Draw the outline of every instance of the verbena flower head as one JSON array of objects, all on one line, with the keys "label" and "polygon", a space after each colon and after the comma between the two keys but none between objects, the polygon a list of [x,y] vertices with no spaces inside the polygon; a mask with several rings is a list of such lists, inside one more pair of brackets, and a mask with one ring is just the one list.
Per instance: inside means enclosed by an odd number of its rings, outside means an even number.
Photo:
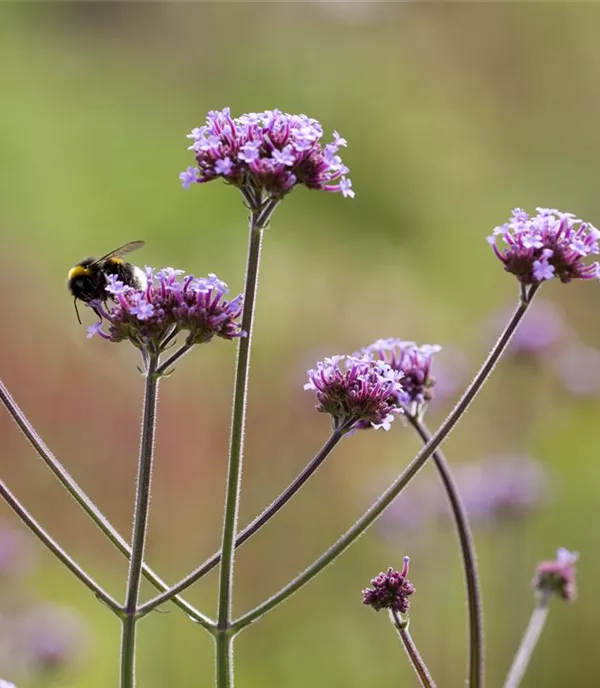
[{"label": "verbena flower head", "polygon": [[[600,250],[599,245],[600,231],[591,224],[580,220],[570,213],[564,213],[554,209],[538,208],[535,217],[520,209],[513,209],[511,220],[496,228],[488,239],[496,255],[504,264],[505,270],[515,275],[523,285],[535,285],[556,277],[564,283],[568,283],[573,279],[591,279],[600,277],[600,265],[596,262],[587,265],[583,260],[591,254],[598,254]],[[496,244],[500,240],[500,247]]]},{"label": "verbena flower head", "polygon": [[362,591],[363,603],[371,607],[376,611],[383,609],[388,609],[405,615],[410,607],[409,596],[415,592],[415,588],[408,579],[409,557],[405,557],[402,570],[398,571],[390,567],[387,572],[383,572],[371,580],[372,588],[367,588]]},{"label": "verbena flower head", "polygon": [[404,374],[395,370],[387,362],[375,360],[367,356],[356,356],[336,355],[317,363],[316,368],[308,371],[309,382],[304,385],[304,390],[315,390],[318,402],[317,409],[332,416],[336,429],[349,425],[351,430],[361,427],[383,428],[388,430],[393,419],[401,410],[398,406],[398,398],[403,395],[401,380]]},{"label": "verbena flower head", "polygon": [[5,680],[1,679],[0,680],[0,688],[16,688],[15,684]]},{"label": "verbena flower head", "polygon": [[387,339],[379,339],[369,346],[362,349],[360,353],[388,363],[391,368],[402,373],[402,386],[404,394],[404,400],[413,406],[415,412],[422,409],[426,403],[433,398],[433,388],[435,381],[430,372],[433,355],[442,349],[437,345],[426,345],[418,346],[413,342],[391,338]]},{"label": "verbena flower head", "polygon": [[[113,298],[107,305],[95,301],[90,304],[103,319],[88,328],[88,336],[98,335],[111,342],[129,340],[142,349],[149,347],[157,351],[161,351],[167,338],[172,339],[172,335],[179,332],[187,332],[187,344],[208,342],[216,336],[226,339],[234,339],[244,335],[239,322],[242,312],[243,298],[240,294],[232,300],[224,299],[229,291],[226,284],[212,274],[205,278],[197,278],[192,275],[184,275],[183,271],[167,268],[157,271],[152,268],[146,268],[146,286],[142,290],[125,285],[114,275],[108,275],[106,289]],[[107,330],[102,329],[107,322]]]},{"label": "verbena flower head", "polygon": [[574,600],[576,596],[575,565],[579,557],[578,553],[570,551],[564,548],[558,548],[556,555],[556,559],[552,561],[544,561],[538,564],[532,585],[537,592],[543,595],[548,596],[552,594],[556,594],[569,603]]},{"label": "verbena flower head", "polygon": [[332,142],[322,146],[323,129],[319,122],[302,114],[293,115],[276,110],[245,114],[233,119],[229,107],[219,111],[209,111],[204,126],[194,128],[188,136],[192,141],[190,148],[195,154],[197,167],[190,167],[179,175],[185,189],[195,183],[203,183],[219,178],[238,187],[267,193],[272,199],[280,199],[299,184],[308,188],[342,193],[344,197],[354,197],[351,181],[345,176],[349,171],[338,154],[339,149],[348,143],[335,131]]}]

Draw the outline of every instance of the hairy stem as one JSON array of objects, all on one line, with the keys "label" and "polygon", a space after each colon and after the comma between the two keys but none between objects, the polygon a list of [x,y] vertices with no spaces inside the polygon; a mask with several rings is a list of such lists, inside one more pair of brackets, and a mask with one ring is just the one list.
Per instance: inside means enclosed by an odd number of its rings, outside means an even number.
[{"label": "hairy stem", "polygon": [[[53,454],[37,433],[0,379],[0,398],[6,407],[9,413],[42,460],[63,486],[98,527],[118,549],[122,554],[129,558],[131,554],[130,546]],[[176,596],[171,599],[179,607],[192,619],[209,631],[214,627],[214,622],[195,608],[182,598]],[[164,591],[169,590],[169,586],[150,568],[144,563],[143,570],[144,576],[157,588]]]},{"label": "hairy stem", "polygon": [[404,648],[419,680],[420,684],[423,688],[436,688],[436,684],[432,678],[408,630],[408,622],[403,622],[400,618],[397,612],[390,610],[390,618],[399,635]]},{"label": "hairy stem", "polygon": [[517,653],[511,667],[507,678],[504,684],[504,688],[518,688],[524,676],[530,660],[542,632],[550,609],[549,604],[549,595],[544,595],[538,603],[533,612]]},{"label": "hairy stem", "polygon": [[421,450],[402,473],[355,524],[325,553],[281,590],[236,621],[232,626],[237,632],[273,609],[309,582],[357,540],[375,521],[414,477],[433,453],[447,437],[465,412],[487,379],[525,314],[538,287],[534,286],[529,289],[526,299],[522,299],[506,327],[482,366],[457,404],[430,440]]},{"label": "hairy stem", "polygon": [[156,372],[158,365],[158,354],[149,354],[145,374],[145,389],[136,496],[133,523],[132,545],[126,592],[126,596],[122,621],[120,678],[120,688],[135,688],[135,653],[136,647],[135,638],[137,618],[137,607],[142,575],[142,568],[145,546],[149,508],[156,422],[156,407],[160,377]]},{"label": "hairy stem", "polygon": [[[229,629],[231,622],[231,614],[238,514],[241,483],[248,383],[255,307],[257,293],[260,258],[263,231],[276,207],[278,202],[267,200],[262,202],[262,195],[251,209],[249,233],[249,242],[244,294],[244,303],[241,327],[247,334],[239,341],[235,378],[229,455],[222,538],[216,634],[217,662],[217,686],[221,688],[233,686],[233,644],[229,637]],[[224,645],[228,645],[227,654],[227,661],[224,660]]]},{"label": "hairy stem", "polygon": [[4,482],[0,480],[0,494],[15,513],[44,545],[89,589],[116,614],[121,615],[122,607],[74,561],[43,528],[9,489]]},{"label": "hairy stem", "polygon": [[[272,503],[237,535],[235,545],[236,549],[249,539],[261,528],[286,504],[317,470],[339,442],[348,428],[344,426],[334,432],[312,460],[294,480]],[[185,589],[204,576],[218,564],[221,559],[221,552],[217,552],[173,587],[142,605],[139,610],[139,614],[142,615],[171,599],[174,595]]]},{"label": "hairy stem", "polygon": [[[478,688],[484,684],[484,647],[483,624],[483,610],[474,543],[466,511],[448,464],[442,452],[438,449],[433,453],[432,458],[442,482],[450,504],[460,544],[466,585],[469,619],[469,680],[468,685],[472,688]],[[406,413],[408,420],[426,445],[431,439],[431,434],[426,426],[416,416]]]}]

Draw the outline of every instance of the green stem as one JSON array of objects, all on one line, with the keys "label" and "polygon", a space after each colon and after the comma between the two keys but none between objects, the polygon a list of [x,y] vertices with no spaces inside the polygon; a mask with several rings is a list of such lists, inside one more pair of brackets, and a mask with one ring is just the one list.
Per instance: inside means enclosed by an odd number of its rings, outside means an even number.
[{"label": "green stem", "polygon": [[9,489],[4,482],[0,480],[0,494],[15,513],[44,545],[89,589],[117,615],[121,615],[122,607],[74,561],[43,528]]},{"label": "green stem", "polygon": [[482,366],[459,401],[431,439],[421,450],[403,472],[369,509],[334,545],[303,572],[277,593],[237,620],[232,627],[235,631],[239,631],[277,606],[309,582],[348,548],[368,529],[419,471],[428,459],[447,437],[470,405],[490,374],[525,314],[537,289],[537,284],[528,290],[526,298],[522,298],[512,317]]},{"label": "green stem", "polygon": [[222,540],[222,553],[219,584],[219,596],[217,626],[222,631],[228,628],[230,621],[235,545],[243,455],[243,444],[252,334],[262,238],[262,229],[255,224],[259,213],[253,210],[251,217],[249,246],[244,297],[244,309],[242,317],[242,328],[247,334],[240,340],[237,359],[230,442],[229,461]]},{"label": "green stem", "polygon": [[[484,684],[484,647],[483,624],[483,608],[477,566],[475,548],[467,514],[449,466],[442,452],[438,449],[433,453],[432,457],[449,501],[458,535],[461,550],[467,593],[469,620],[469,680],[468,685],[472,688],[478,688]],[[426,425],[413,415],[406,413],[408,420],[426,445],[431,439],[431,434]]]},{"label": "green stem", "polygon": [[530,660],[542,632],[550,609],[549,604],[549,595],[544,595],[540,600],[533,612],[516,656],[510,669],[509,674],[504,684],[504,688],[517,688],[520,684],[524,676]]},{"label": "green stem", "polygon": [[138,599],[142,576],[142,571],[148,520],[156,422],[156,407],[160,377],[156,372],[158,365],[158,354],[152,353],[148,356],[145,374],[145,389],[136,496],[134,514],[131,554],[122,624],[120,678],[120,688],[135,688],[135,642]]},{"label": "green stem", "polygon": [[[343,427],[335,431],[311,461],[283,492],[260,514],[238,534],[235,540],[235,548],[239,547],[249,539],[273,517],[294,495],[308,480],[316,471],[338,443],[349,427]],[[212,555],[212,556],[170,589],[147,602],[140,607],[139,614],[143,615],[172,598],[177,593],[181,592],[201,578],[214,568],[221,561],[221,551]]]},{"label": "green stem", "polygon": [[390,618],[399,635],[404,648],[419,680],[420,684],[423,688],[436,688],[436,685],[409,632],[408,623],[401,620],[398,613],[390,610]]},{"label": "green stem", "polygon": [[217,688],[232,688],[234,679],[233,676],[233,645],[234,637],[228,633],[218,633],[215,637],[216,667],[216,684]]},{"label": "green stem", "polygon": [[[237,356],[230,442],[227,483],[225,501],[219,580],[217,623],[216,633],[217,641],[217,688],[233,686],[233,643],[228,638],[231,621],[231,614],[235,557],[235,547],[243,457],[243,445],[253,324],[258,281],[262,235],[278,202],[270,199],[262,202],[262,194],[251,209],[249,233],[249,242],[244,295],[244,305],[241,325],[246,334],[240,341]],[[227,652],[222,648],[227,644]]]},{"label": "green stem", "polygon": [[[0,399],[6,407],[9,413],[39,456],[67,491],[97,526],[119,550],[124,555],[129,559],[131,555],[131,549],[129,545],[53,454],[37,433],[0,379]],[[191,618],[207,630],[211,631],[214,626],[214,622],[191,605],[181,597],[175,596],[171,600]],[[165,591],[169,590],[169,585],[158,576],[151,568],[144,564],[143,569],[144,576],[158,589]]]}]

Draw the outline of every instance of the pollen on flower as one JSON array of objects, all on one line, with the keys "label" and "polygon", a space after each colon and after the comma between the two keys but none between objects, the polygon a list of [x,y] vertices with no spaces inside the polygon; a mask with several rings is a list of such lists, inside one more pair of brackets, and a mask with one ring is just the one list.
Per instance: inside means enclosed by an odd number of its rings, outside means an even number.
[{"label": "pollen on flower", "polygon": [[567,602],[573,601],[576,597],[575,564],[579,557],[578,553],[570,551],[564,548],[558,548],[555,560],[540,562],[537,567],[535,576],[532,585],[537,592],[543,595],[547,595],[556,594]]},{"label": "pollen on flower", "polygon": [[240,325],[244,297],[240,294],[230,301],[225,298],[229,291],[226,284],[213,274],[203,278],[197,278],[172,268],[157,270],[146,267],[146,284],[142,290],[125,285],[113,276],[108,276],[106,289],[113,298],[107,303],[93,302],[89,304],[101,316],[101,320],[88,328],[88,337],[99,336],[111,342],[130,340],[140,348],[151,347],[158,352],[180,332],[187,333],[187,344],[208,342],[215,336],[227,339],[234,339],[245,335]]},{"label": "pollen on flower", "polygon": [[392,338],[377,340],[372,344],[362,349],[360,353],[388,363],[392,369],[402,373],[402,382],[403,394],[399,401],[416,406],[414,410],[419,410],[433,398],[433,388],[435,384],[435,379],[430,372],[433,355],[442,349],[437,345],[423,345],[419,346],[413,342]]},{"label": "pollen on flower", "polygon": [[415,592],[415,586],[408,580],[409,558],[405,556],[401,572],[390,567],[371,580],[372,588],[367,588],[362,591],[363,603],[378,611],[385,609],[406,614],[410,606],[409,596]]},{"label": "pollen on flower", "polygon": [[347,145],[347,141],[334,131],[332,142],[322,146],[323,129],[319,122],[302,114],[290,114],[275,110],[245,114],[233,119],[229,107],[219,111],[209,111],[204,126],[194,128],[187,136],[193,141],[189,149],[195,153],[197,167],[189,167],[179,175],[184,189],[195,183],[203,183],[219,178],[240,188],[255,192],[265,191],[272,200],[280,199],[295,186],[303,185],[308,188],[342,193],[343,197],[354,198],[351,181],[345,176],[349,171],[338,154],[339,149]]},{"label": "pollen on flower", "polygon": [[309,380],[304,386],[304,390],[312,390],[316,393],[318,410],[331,415],[336,429],[342,428],[355,429],[368,427],[381,428],[388,430],[395,416],[402,412],[398,405],[398,400],[403,391],[401,380],[404,374],[393,369],[388,363],[363,356],[336,355],[317,363],[316,368],[308,371]]},{"label": "pollen on flower", "polygon": [[600,277],[600,265],[596,262],[587,265],[583,258],[600,252],[599,243],[600,231],[591,224],[578,219],[572,213],[564,213],[554,209],[537,208],[537,214],[532,216],[517,207],[508,222],[494,229],[492,235],[488,239],[496,255],[504,263],[505,270],[515,275],[523,285],[534,285],[558,277],[562,283],[567,283],[574,279],[594,279]]}]

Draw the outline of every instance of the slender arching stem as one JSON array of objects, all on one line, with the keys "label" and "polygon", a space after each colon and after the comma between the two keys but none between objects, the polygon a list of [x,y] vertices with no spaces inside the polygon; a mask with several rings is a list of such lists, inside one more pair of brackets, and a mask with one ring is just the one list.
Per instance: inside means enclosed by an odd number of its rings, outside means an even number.
[{"label": "slender arching stem", "polygon": [[[15,422],[42,460],[63,486],[96,525],[118,549],[122,554],[129,558],[131,554],[130,546],[53,454],[35,430],[22,410],[10,394],[0,379],[0,399]],[[181,597],[175,596],[171,600],[193,620],[211,633],[215,623]],[[143,574],[156,588],[167,591],[169,587],[151,568],[143,564]]]},{"label": "slender arching stem", "polygon": [[[280,495],[260,514],[237,535],[235,542],[235,548],[240,547],[261,528],[289,501],[317,470],[339,442],[349,427],[345,426],[334,431],[327,441],[311,461]],[[217,552],[170,589],[152,599],[141,606],[139,610],[140,615],[144,614],[169,600],[177,593],[182,591],[200,579],[216,566],[221,559],[221,552]]]},{"label": "slender arching stem", "polygon": [[8,488],[4,482],[0,480],[0,494],[15,513],[46,547],[89,589],[116,614],[121,615],[122,607],[71,558],[45,530]]},{"label": "slender arching stem", "polygon": [[[444,487],[450,505],[459,539],[466,585],[469,620],[469,678],[468,687],[473,688],[480,688],[484,682],[484,646],[483,623],[483,610],[474,543],[466,511],[462,501],[449,466],[441,450],[439,449],[433,453],[432,458]],[[422,439],[425,445],[431,440],[431,434],[425,424],[405,409],[405,414],[409,422]]]},{"label": "slender arching stem", "polygon": [[348,548],[368,529],[419,471],[428,459],[447,437],[465,412],[487,379],[525,314],[537,289],[536,284],[527,291],[526,298],[522,298],[512,317],[480,369],[454,408],[430,440],[421,450],[402,473],[355,524],[326,552],[305,570],[277,593],[234,622],[232,628],[239,631],[273,609],[309,582]]}]

